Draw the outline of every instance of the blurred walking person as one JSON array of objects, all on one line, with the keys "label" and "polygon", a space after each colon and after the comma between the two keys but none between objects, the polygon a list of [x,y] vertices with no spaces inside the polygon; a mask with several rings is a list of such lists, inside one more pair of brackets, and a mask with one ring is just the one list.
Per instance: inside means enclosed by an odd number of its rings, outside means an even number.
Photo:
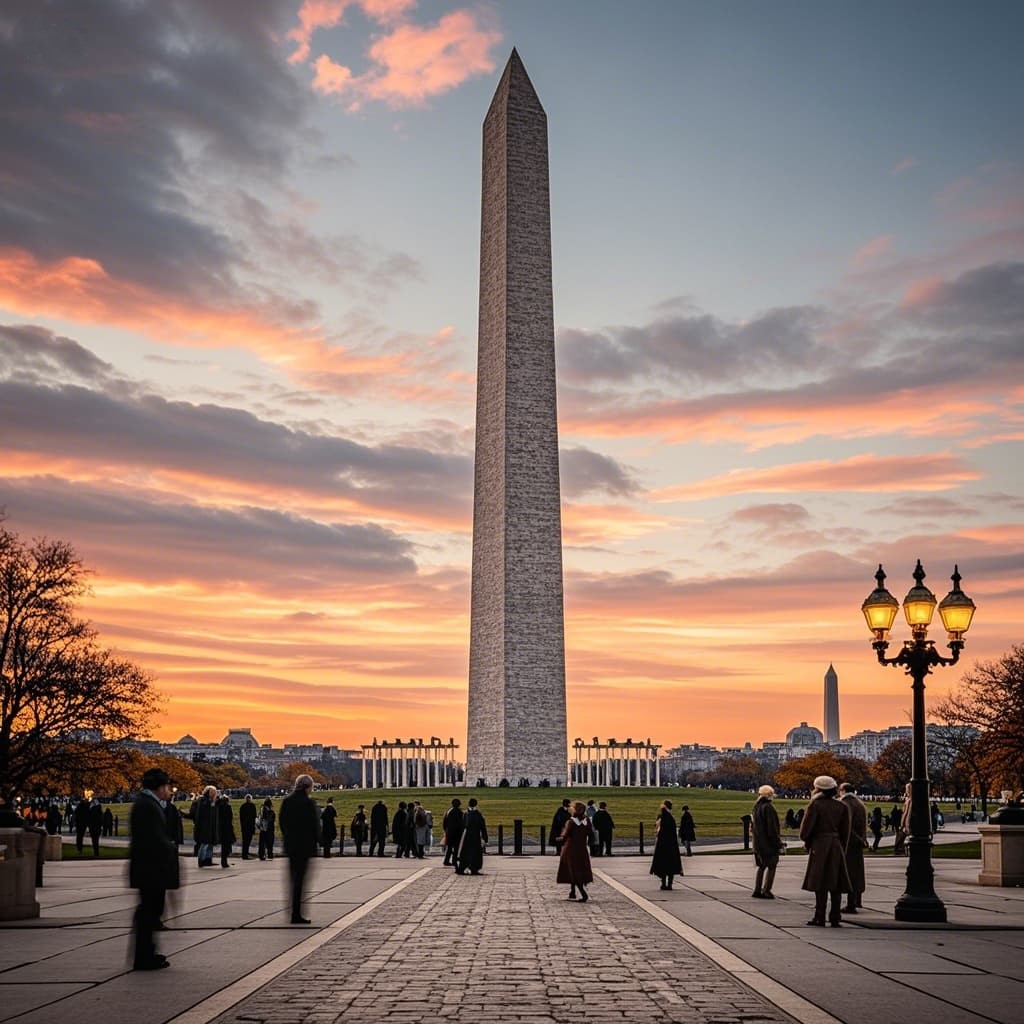
[{"label": "blurred walking person", "polygon": [[882,837],[883,829],[883,813],[880,807],[876,806],[873,810],[869,822],[869,828],[873,835],[872,848],[872,852],[877,852]]},{"label": "blurred walking person", "polygon": [[407,806],[405,801],[400,801],[395,814],[392,819],[391,826],[391,837],[396,847],[395,858],[401,858],[405,849],[406,835],[406,823],[407,815],[406,810]]},{"label": "blurred walking person", "polygon": [[193,814],[193,826],[194,840],[197,847],[198,867],[213,866],[213,850],[218,841],[218,811],[216,803],[217,791],[216,787],[209,785],[204,788],[201,798],[195,804]]},{"label": "blurred walking person", "polygon": [[371,809],[370,818],[370,840],[369,855],[373,856],[376,847],[378,857],[383,857],[385,853],[385,848],[388,830],[388,807],[379,799]]},{"label": "blurred walking person", "polygon": [[679,826],[679,837],[680,841],[685,848],[686,857],[692,856],[691,844],[696,841],[695,823],[688,805],[683,805]]},{"label": "blurred walking person", "polygon": [[607,809],[606,801],[601,801],[595,814],[592,823],[597,835],[597,856],[612,856],[612,844],[614,827],[614,821]]},{"label": "blurred walking person", "polygon": [[478,809],[478,802],[475,797],[469,799],[467,812],[465,816],[463,832],[460,841],[455,870],[457,874],[464,875],[467,870],[473,875],[478,875],[482,869],[484,850],[488,837],[484,816]]},{"label": "blurred walking person", "polygon": [[851,884],[843,914],[855,914],[862,906],[862,896],[866,886],[866,877],[864,851],[868,844],[867,837],[867,808],[856,794],[853,785],[844,782],[839,788],[841,802],[846,805],[850,813],[850,835],[845,851],[847,873]]},{"label": "blurred walking person", "polygon": [[147,971],[169,967],[169,960],[157,952],[153,932],[161,927],[160,918],[168,889],[177,888],[179,883],[177,847],[168,833],[165,808],[171,794],[170,779],[161,769],[151,768],[142,776],[142,790],[132,805],[130,816],[130,852],[129,875],[130,885],[139,890],[139,903],[134,916],[133,970]]},{"label": "blurred walking person", "polygon": [[452,866],[456,859],[464,824],[464,816],[461,810],[461,801],[458,797],[451,799],[451,805],[444,815],[442,823],[445,851],[444,866]]},{"label": "blurred walking person", "polygon": [[333,803],[333,798],[328,797],[323,810],[320,815],[320,839],[324,858],[329,859],[331,855],[331,848],[338,835],[338,831],[336,822],[337,812]]},{"label": "blurred walking person", "polygon": [[259,813],[256,824],[258,833],[258,856],[260,860],[273,859],[276,836],[276,816],[271,799],[266,798]]},{"label": "blurred walking person", "polygon": [[289,861],[292,924],[309,924],[311,920],[302,916],[302,904],[303,888],[310,859],[316,856],[319,839],[319,817],[316,804],[310,797],[314,782],[308,774],[298,775],[292,793],[282,801],[280,820],[284,849]]},{"label": "blurred walking person", "polygon": [[241,834],[242,860],[250,859],[250,849],[256,830],[257,808],[250,794],[246,794],[245,798],[239,809],[238,815]]},{"label": "blurred walking person", "polygon": [[569,901],[578,899],[576,892],[579,888],[579,899],[583,902],[588,902],[589,896],[585,887],[593,881],[593,877],[589,850],[593,836],[593,828],[586,812],[586,805],[578,801],[572,805],[572,815],[566,823],[561,836],[561,850],[556,882],[570,885]]},{"label": "blurred walking person", "polygon": [[674,876],[683,876],[683,870],[677,836],[676,822],[672,814],[672,800],[665,800],[661,805],[656,826],[655,846],[649,873],[660,878],[662,890],[672,890]]},{"label": "blurred walking person", "polygon": [[363,846],[367,839],[368,833],[367,815],[363,804],[359,804],[350,824],[350,831],[352,840],[355,846],[356,856],[359,857],[363,856]]},{"label": "blurred walking person", "polygon": [[232,846],[236,839],[233,822],[234,818],[230,801],[226,794],[222,794],[217,801],[217,817],[218,837],[221,849],[221,868],[227,868],[233,866],[227,861],[231,854]]},{"label": "blurred walking person", "polygon": [[769,785],[762,785],[758,791],[758,798],[752,810],[753,849],[755,862],[757,868],[753,893],[754,898],[774,899],[772,888],[780,856],[785,848],[781,835],[779,818],[773,803],[776,791]]}]

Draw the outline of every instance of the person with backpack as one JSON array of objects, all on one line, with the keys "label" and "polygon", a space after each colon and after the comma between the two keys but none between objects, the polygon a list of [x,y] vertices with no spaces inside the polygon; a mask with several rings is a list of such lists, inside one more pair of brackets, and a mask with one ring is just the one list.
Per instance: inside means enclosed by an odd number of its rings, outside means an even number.
[{"label": "person with backpack", "polygon": [[415,856],[420,859],[424,857],[426,848],[432,844],[432,813],[416,801],[413,819],[415,831]]},{"label": "person with backpack", "polygon": [[356,856],[360,857],[364,854],[362,850],[363,845],[366,841],[368,832],[367,817],[365,812],[364,805],[360,804],[350,824],[350,834],[356,849]]}]

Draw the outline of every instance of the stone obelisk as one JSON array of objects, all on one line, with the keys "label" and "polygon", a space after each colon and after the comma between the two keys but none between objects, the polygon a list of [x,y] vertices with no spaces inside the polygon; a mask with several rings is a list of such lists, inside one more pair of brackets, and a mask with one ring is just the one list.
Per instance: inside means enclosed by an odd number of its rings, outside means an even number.
[{"label": "stone obelisk", "polygon": [[566,783],[567,754],[561,537],[546,115],[517,52],[513,49],[483,124],[482,210],[468,735],[466,779],[470,787],[481,777],[491,786],[506,777],[514,787],[521,778]]},{"label": "stone obelisk", "polygon": [[824,738],[826,743],[830,744],[840,741],[838,678],[831,662],[824,678]]}]

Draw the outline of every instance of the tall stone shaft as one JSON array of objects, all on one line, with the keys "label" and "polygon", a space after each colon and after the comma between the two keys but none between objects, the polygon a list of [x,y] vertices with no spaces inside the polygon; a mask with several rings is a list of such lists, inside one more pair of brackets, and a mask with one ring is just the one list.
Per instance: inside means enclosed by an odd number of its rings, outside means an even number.
[{"label": "tall stone shaft", "polygon": [[482,777],[491,786],[503,779],[566,782],[567,759],[562,564],[546,115],[516,50],[512,51],[483,124],[482,208],[467,770],[469,785]]},{"label": "tall stone shaft", "polygon": [[830,744],[840,741],[838,678],[831,662],[824,678],[824,734],[825,742]]}]

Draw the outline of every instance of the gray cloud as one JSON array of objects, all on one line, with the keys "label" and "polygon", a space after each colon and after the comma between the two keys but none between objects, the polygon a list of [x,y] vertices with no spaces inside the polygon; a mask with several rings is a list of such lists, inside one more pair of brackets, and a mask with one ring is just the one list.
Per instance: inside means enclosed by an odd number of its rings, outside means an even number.
[{"label": "gray cloud", "polygon": [[769,503],[744,507],[734,512],[730,517],[732,521],[751,524],[761,527],[778,527],[783,526],[790,527],[806,523],[810,519],[809,514],[803,506],[795,503]]},{"label": "gray cloud", "polygon": [[563,448],[560,452],[561,485],[563,496],[570,498],[578,498],[590,493],[597,492],[619,497],[628,497],[637,493],[639,486],[631,470],[613,458],[578,445],[573,448]]},{"label": "gray cloud", "polygon": [[339,589],[354,577],[381,580],[415,575],[412,543],[392,531],[373,524],[324,523],[273,509],[248,507],[229,509],[205,507],[151,494],[39,477],[0,479],[0,499],[15,530],[24,522],[33,534],[44,533],[71,541],[103,572],[156,582],[190,579],[220,585],[242,582],[258,590],[289,593]]},{"label": "gray cloud", "polygon": [[196,170],[203,161],[216,161],[228,174],[274,175],[282,169],[303,125],[308,96],[281,59],[279,39],[293,13],[273,0],[176,0],[172,2],[109,0],[14,0],[4,6],[10,30],[0,38],[0,243],[23,247],[46,261],[71,255],[99,260],[112,275],[199,297],[229,287],[236,257],[228,236],[202,218],[194,202]]},{"label": "gray cloud", "polygon": [[70,378],[86,382],[101,382],[111,378],[114,368],[74,340],[33,325],[0,325],[0,375],[15,379],[50,380]]}]

